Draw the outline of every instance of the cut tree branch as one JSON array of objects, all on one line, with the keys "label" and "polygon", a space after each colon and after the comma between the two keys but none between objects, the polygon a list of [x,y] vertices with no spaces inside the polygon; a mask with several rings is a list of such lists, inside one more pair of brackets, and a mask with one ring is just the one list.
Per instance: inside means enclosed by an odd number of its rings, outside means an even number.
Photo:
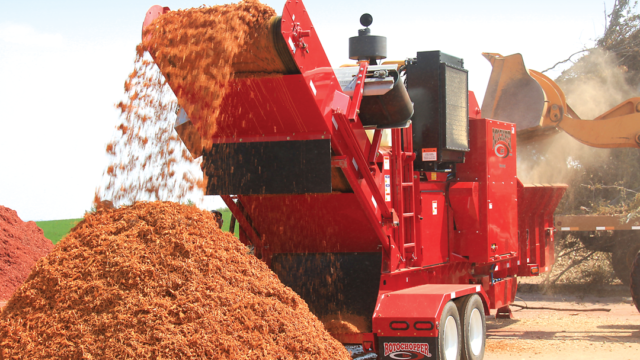
[{"label": "cut tree branch", "polygon": [[551,67],[547,69],[542,71],[542,73],[544,73],[553,69],[559,65],[571,61],[571,58],[576,55],[581,53],[590,51],[596,49],[594,48],[588,48],[590,49],[585,49],[574,53],[572,54],[566,59],[562,61],[558,62]]},{"label": "cut tree branch", "polygon": [[601,308],[579,309],[564,308],[546,307],[530,307],[525,305],[513,304],[513,303],[508,306],[513,306],[521,308],[527,310],[545,310],[560,311],[583,312],[609,312],[612,310],[609,308]]},{"label": "cut tree branch", "polygon": [[564,269],[552,282],[552,284],[555,284],[567,271],[580,264],[592,256],[597,251],[592,251],[587,255],[580,259],[576,261],[574,260],[571,265]]},{"label": "cut tree branch", "polygon": [[603,188],[611,188],[623,191],[626,191],[638,194],[640,192],[636,191],[619,186],[611,185],[610,186],[604,185],[589,185],[581,184],[581,186],[589,188],[598,189]]}]

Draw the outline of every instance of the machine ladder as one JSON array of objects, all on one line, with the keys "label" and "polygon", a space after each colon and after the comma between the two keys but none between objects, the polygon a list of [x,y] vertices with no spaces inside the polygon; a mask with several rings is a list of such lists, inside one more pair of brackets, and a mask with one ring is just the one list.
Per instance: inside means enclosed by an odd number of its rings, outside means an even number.
[{"label": "machine ladder", "polygon": [[415,194],[413,163],[415,156],[413,152],[412,135],[412,128],[410,124],[407,128],[401,129],[392,129],[392,172],[391,181],[394,195],[392,203],[395,210],[397,211],[399,222],[396,233],[396,237],[403,261],[407,267],[415,260],[417,260],[416,247],[416,217]]}]

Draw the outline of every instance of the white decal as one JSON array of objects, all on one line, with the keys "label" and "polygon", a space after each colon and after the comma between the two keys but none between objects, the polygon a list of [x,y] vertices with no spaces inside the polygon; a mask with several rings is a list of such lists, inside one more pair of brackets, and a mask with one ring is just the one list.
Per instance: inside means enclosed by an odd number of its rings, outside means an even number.
[{"label": "white decal", "polygon": [[314,97],[317,93],[316,89],[312,81],[310,81],[310,86],[314,94]]},{"label": "white decal", "polygon": [[640,230],[640,226],[632,226],[632,230]]},{"label": "white decal", "polygon": [[289,37],[288,42],[290,46],[293,53],[295,54],[296,50],[295,44],[294,43],[291,38],[292,37]]},{"label": "white decal", "polygon": [[561,227],[561,231],[569,231],[572,229],[569,227]]},{"label": "white decal", "polygon": [[389,162],[389,158],[388,156],[384,156],[384,168],[382,169],[386,170],[389,170],[390,168]]},{"label": "white decal", "polygon": [[596,227],[596,230],[606,230],[606,228],[604,227]]},{"label": "white decal", "polygon": [[438,211],[438,209],[437,200],[433,200],[435,201],[432,201],[432,215],[437,215]]}]

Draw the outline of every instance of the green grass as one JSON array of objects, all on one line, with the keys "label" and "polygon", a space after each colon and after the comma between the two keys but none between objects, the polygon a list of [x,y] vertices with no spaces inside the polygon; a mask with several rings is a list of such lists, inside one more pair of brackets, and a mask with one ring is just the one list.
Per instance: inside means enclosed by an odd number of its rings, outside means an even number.
[{"label": "green grass", "polygon": [[[39,221],[35,223],[44,231],[44,236],[55,244],[56,244],[78,223],[83,219],[67,219],[65,220]],[[223,208],[225,209],[218,209],[223,215],[223,231],[228,231],[229,222],[230,222],[231,213],[229,209]],[[235,232],[235,236],[238,237],[239,226],[236,221]]]},{"label": "green grass", "polygon": [[39,221],[35,223],[43,230],[45,238],[50,240],[54,244],[58,243],[74,226],[83,219],[67,219],[65,220]]},{"label": "green grass", "polygon": [[[231,214],[230,210],[227,208],[224,208],[220,209],[216,209],[221,212],[223,216],[223,223],[222,230],[224,231],[228,231]],[[238,235],[239,229],[239,225],[237,221],[236,220],[235,231],[234,233],[236,237],[240,236]]]}]

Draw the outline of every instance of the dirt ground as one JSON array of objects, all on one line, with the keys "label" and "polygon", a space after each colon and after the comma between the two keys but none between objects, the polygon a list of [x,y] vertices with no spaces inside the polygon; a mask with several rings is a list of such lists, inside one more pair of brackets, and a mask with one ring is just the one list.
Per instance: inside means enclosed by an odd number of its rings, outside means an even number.
[{"label": "dirt ground", "polygon": [[[514,319],[509,320],[497,319],[492,316],[487,319],[487,350],[485,356],[485,360],[530,359],[542,360],[549,359],[560,360],[594,359],[631,360],[640,359],[640,314],[633,304],[623,285],[602,287],[587,294],[568,294],[558,293],[551,295],[542,295],[538,293],[519,292],[516,304],[524,306],[566,309],[568,311],[520,309],[513,306]],[[610,309],[612,311],[583,311],[598,308]]]},{"label": "dirt ground", "polygon": [[[564,310],[537,310],[512,307],[514,318],[510,320],[497,319],[493,316],[487,317],[487,348],[484,360],[581,360],[585,359],[634,360],[640,359],[640,314],[632,303],[628,289],[623,285],[610,285],[590,288],[583,285],[571,286],[558,286],[551,290],[552,294],[542,294],[543,290],[539,283],[520,285],[517,300],[515,304],[532,308],[552,308]],[[359,347],[347,346],[354,359],[376,359],[375,355],[364,356]],[[610,309],[610,311],[584,311],[596,309]]]},{"label": "dirt ground", "polygon": [[[487,320],[487,349],[484,360],[578,360],[587,359],[632,360],[640,359],[640,314],[632,303],[623,285],[599,288],[586,295],[569,291],[574,294],[558,293],[546,296],[535,292],[519,292],[516,304],[524,306],[566,309],[567,311],[521,309],[513,307],[514,320],[495,319],[492,315]],[[354,352],[354,358],[363,359],[362,354],[347,347]],[[583,310],[608,308],[612,311],[585,311]],[[6,304],[0,301],[0,309]]]}]

